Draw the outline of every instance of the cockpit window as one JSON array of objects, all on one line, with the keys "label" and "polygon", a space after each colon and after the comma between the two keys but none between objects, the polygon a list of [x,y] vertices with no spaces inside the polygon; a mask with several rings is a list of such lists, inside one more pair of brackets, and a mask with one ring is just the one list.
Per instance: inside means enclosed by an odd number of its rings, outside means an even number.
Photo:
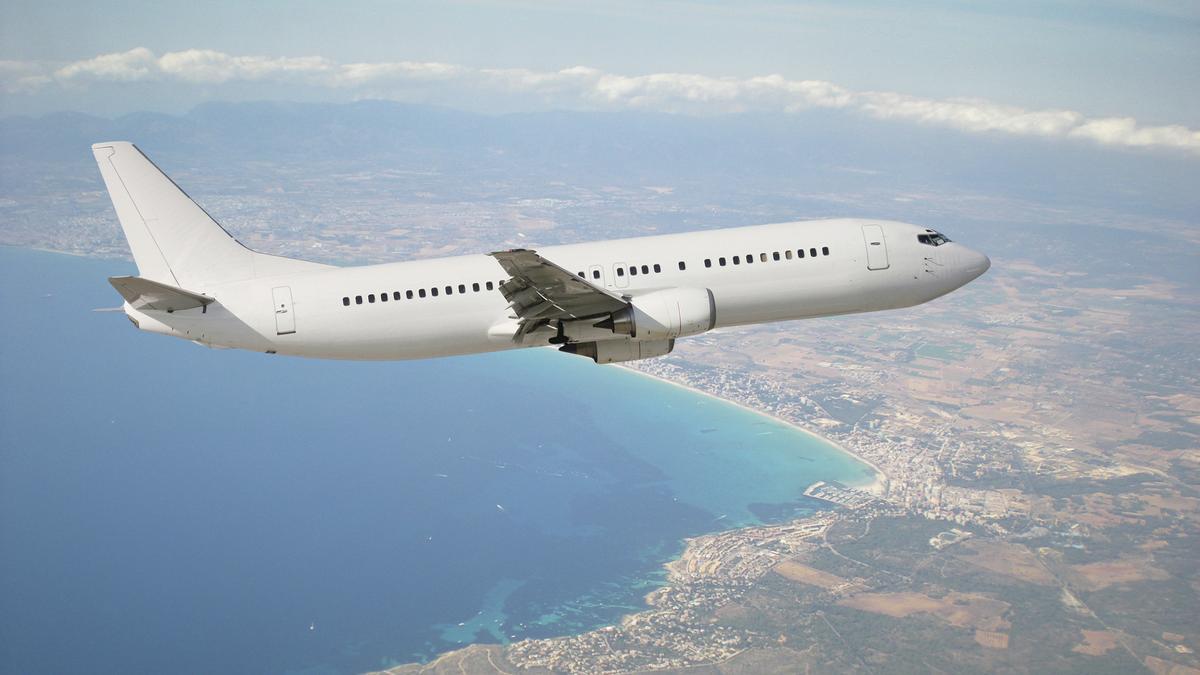
[{"label": "cockpit window", "polygon": [[919,234],[917,238],[919,243],[932,246],[938,246],[951,242],[948,238],[940,233],[928,229],[926,234]]}]

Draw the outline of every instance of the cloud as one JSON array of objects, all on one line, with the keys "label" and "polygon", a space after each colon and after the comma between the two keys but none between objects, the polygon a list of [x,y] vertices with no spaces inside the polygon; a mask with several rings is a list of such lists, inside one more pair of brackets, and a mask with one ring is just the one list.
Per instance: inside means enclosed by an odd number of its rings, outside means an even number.
[{"label": "cloud", "polygon": [[63,82],[82,80],[129,82],[144,80],[158,75],[160,71],[159,62],[151,51],[145,48],[136,48],[127,52],[102,55],[68,64],[54,71],[53,76],[56,81]]},{"label": "cloud", "polygon": [[450,64],[431,62],[422,62],[400,61],[402,62],[356,63],[342,65],[334,72],[326,73],[330,78],[329,84],[351,87],[359,85],[376,85],[389,82],[422,81],[428,82],[449,81],[462,76],[470,71],[461,67]]},{"label": "cloud", "polygon": [[0,90],[7,94],[32,93],[54,82],[37,64],[26,62],[7,60],[0,60]]},{"label": "cloud", "polygon": [[341,67],[322,57],[270,58],[251,56],[232,56],[212,50],[187,50],[164,54],[157,63],[162,75],[194,83],[221,83],[234,80],[249,81],[268,80],[287,81],[293,79],[306,80],[312,77],[335,72]]},{"label": "cloud", "polygon": [[475,68],[445,63],[412,61],[339,63],[320,56],[300,57],[236,56],[212,50],[193,49],[157,55],[143,47],[124,52],[102,55],[53,67],[36,62],[0,61],[0,89],[11,95],[29,95],[51,87],[78,88],[106,83],[159,82],[212,85],[233,82],[260,82],[304,85],[346,91],[357,97],[365,96],[403,99],[417,92],[442,92],[446,97],[490,93],[539,101],[539,105],[604,110],[645,110],[676,113],[711,114],[754,111],[793,112],[816,108],[841,110],[882,120],[896,120],[972,133],[1001,133],[1015,136],[1078,140],[1116,147],[1170,149],[1200,155],[1200,132],[1180,125],[1141,126],[1133,118],[1089,118],[1080,112],[1058,109],[1034,110],[978,99],[932,99],[893,92],[871,91],[856,92],[823,80],[791,80],[777,74],[741,78],[682,73],[663,73],[627,76],[581,66],[554,71]]},{"label": "cloud", "polygon": [[1084,138],[1108,145],[1121,145],[1135,147],[1173,147],[1190,149],[1195,152],[1200,150],[1200,133],[1180,125],[1174,125],[1151,127],[1139,127],[1135,119],[1127,118],[1103,118],[1083,121],[1068,132],[1071,137]]},{"label": "cloud", "polygon": [[52,81],[62,84],[80,84],[108,82],[167,81],[173,80],[199,84],[217,84],[232,81],[257,81],[261,80],[286,81],[290,78],[306,81],[323,74],[329,74],[344,68],[321,57],[275,58],[252,56],[233,56],[213,50],[188,50],[167,53],[159,57],[146,48],[137,48],[126,52],[107,54],[67,64],[52,71]]},{"label": "cloud", "polygon": [[959,99],[935,100],[885,92],[867,92],[853,96],[858,108],[876,118],[908,120],[926,124],[947,126],[969,132],[984,132],[995,131],[1017,135],[1055,137],[1064,136],[1085,121],[1082,113],[1066,110],[1052,110],[1030,111],[1013,106],[1003,105],[977,99]]}]

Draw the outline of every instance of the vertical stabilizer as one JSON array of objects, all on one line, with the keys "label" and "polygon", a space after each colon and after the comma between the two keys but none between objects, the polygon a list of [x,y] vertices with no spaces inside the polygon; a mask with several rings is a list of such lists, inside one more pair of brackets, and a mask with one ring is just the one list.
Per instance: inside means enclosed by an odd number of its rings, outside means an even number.
[{"label": "vertical stabilizer", "polygon": [[93,145],[92,149],[138,268],[141,277],[177,287],[201,289],[210,284],[250,278],[254,276],[254,252],[240,244],[144,155],[136,146],[127,142],[109,142]]}]

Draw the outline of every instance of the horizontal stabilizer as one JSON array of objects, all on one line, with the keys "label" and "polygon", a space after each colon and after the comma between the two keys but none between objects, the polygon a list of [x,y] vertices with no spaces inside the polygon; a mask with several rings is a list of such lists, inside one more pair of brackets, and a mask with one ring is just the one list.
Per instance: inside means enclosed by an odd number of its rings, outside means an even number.
[{"label": "horizontal stabilizer", "polygon": [[140,310],[146,309],[171,312],[205,306],[213,302],[213,298],[140,277],[129,276],[109,277],[110,283],[133,308]]}]

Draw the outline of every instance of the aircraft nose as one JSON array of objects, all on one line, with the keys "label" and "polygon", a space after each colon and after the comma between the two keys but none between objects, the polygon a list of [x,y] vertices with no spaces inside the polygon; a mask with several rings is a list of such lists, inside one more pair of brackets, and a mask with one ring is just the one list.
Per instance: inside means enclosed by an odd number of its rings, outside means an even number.
[{"label": "aircraft nose", "polygon": [[967,249],[962,257],[963,263],[963,270],[966,276],[964,283],[968,282],[977,278],[986,272],[991,267],[991,260],[985,255],[972,249]]}]

